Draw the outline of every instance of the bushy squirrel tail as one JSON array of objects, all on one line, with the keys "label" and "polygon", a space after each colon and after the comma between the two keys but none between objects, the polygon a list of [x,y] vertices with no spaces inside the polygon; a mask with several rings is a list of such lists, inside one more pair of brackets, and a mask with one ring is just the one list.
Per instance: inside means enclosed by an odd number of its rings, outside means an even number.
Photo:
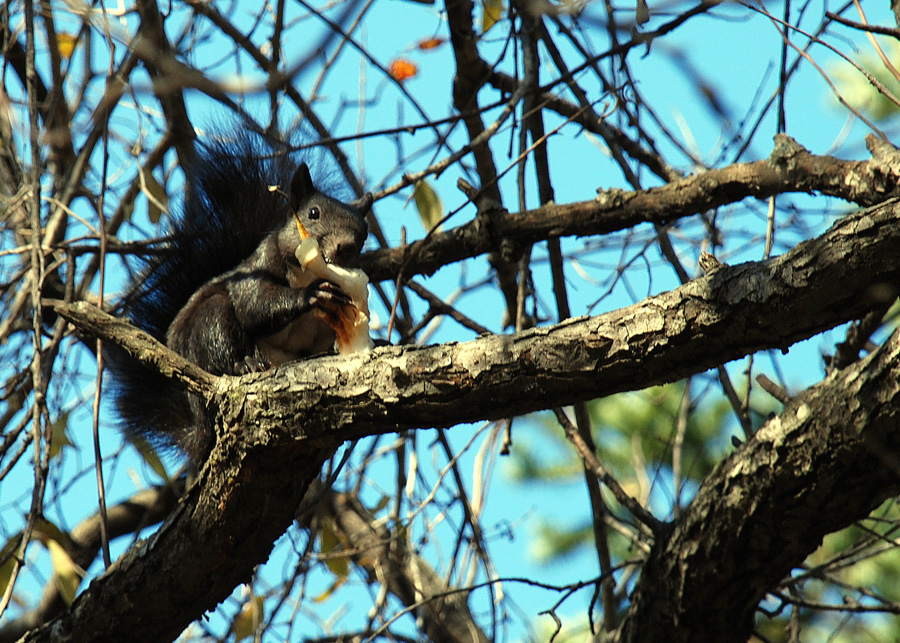
[{"label": "bushy squirrel tail", "polygon": [[[198,141],[196,159],[185,169],[186,185],[184,204],[180,214],[173,217],[164,246],[146,260],[146,265],[134,279],[122,303],[122,313],[136,326],[163,342],[170,324],[194,292],[209,280],[235,267],[250,255],[268,233],[281,225],[289,214],[288,200],[284,194],[297,165],[288,144],[241,129],[233,133],[215,135],[205,142]],[[203,438],[196,435],[188,399],[175,383],[141,365],[121,350],[110,349],[107,357],[113,377],[113,393],[126,438],[140,438],[157,447],[179,447],[189,454],[203,449],[191,442]],[[272,190],[270,186],[282,186],[280,190]]]}]

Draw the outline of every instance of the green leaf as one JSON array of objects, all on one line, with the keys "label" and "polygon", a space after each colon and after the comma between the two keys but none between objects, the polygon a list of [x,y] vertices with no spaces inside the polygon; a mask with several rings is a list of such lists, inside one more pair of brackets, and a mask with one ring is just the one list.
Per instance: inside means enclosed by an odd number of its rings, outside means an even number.
[{"label": "green leaf", "polygon": [[73,602],[79,585],[84,574],[83,570],[77,566],[60,543],[50,538],[45,544],[50,554],[54,573],[54,580],[62,598],[68,606]]},{"label": "green leaf", "polygon": [[22,535],[21,532],[14,535],[5,543],[0,551],[0,560],[6,560],[0,567],[0,595],[5,594],[8,585],[10,581],[16,558],[12,555],[16,547],[18,547]]},{"label": "green leaf", "polygon": [[65,547],[69,547],[71,545],[69,536],[52,522],[44,518],[40,518],[35,522],[34,531],[37,538],[42,542],[53,540],[61,544]]},{"label": "green leaf", "polygon": [[56,458],[61,452],[63,448],[73,446],[67,435],[67,428],[70,411],[67,411],[61,415],[52,423],[51,428],[52,433],[50,454],[51,458]]},{"label": "green leaf", "polygon": [[[883,121],[893,117],[900,112],[900,107],[870,83],[864,75],[847,63],[833,65],[830,74],[841,97],[851,106],[877,121]],[[891,71],[887,69],[879,57],[873,54],[865,54],[858,59],[859,65],[880,82],[895,98],[900,96],[900,84]],[[895,61],[900,57],[900,44],[885,41],[883,48],[888,58]]]},{"label": "green leaf", "polygon": [[336,590],[344,584],[346,578],[336,578],[335,582],[320,594],[313,598],[313,602],[317,603],[321,603],[328,599]]},{"label": "green leaf", "polygon": [[531,553],[540,563],[547,564],[553,562],[559,562],[559,559],[571,554],[591,541],[593,537],[593,531],[590,524],[586,524],[579,527],[565,528],[555,524],[542,521],[531,544]]},{"label": "green leaf", "polygon": [[129,440],[140,454],[142,458],[153,471],[159,475],[162,480],[167,481],[171,478],[158,454],[151,444],[139,436],[130,436]]},{"label": "green leaf", "polygon": [[391,501],[391,497],[383,494],[378,503],[369,511],[373,514],[376,514],[386,507]]},{"label": "green leaf", "polygon": [[430,232],[440,222],[443,217],[443,207],[440,199],[436,192],[426,181],[423,180],[416,183],[414,190],[414,200],[420,217],[426,230]]},{"label": "green leaf", "polygon": [[148,217],[151,222],[155,224],[159,222],[162,214],[168,210],[168,196],[165,189],[156,179],[152,172],[142,170],[141,177],[142,181],[141,190],[147,198],[148,204]]},{"label": "green leaf", "polygon": [[321,551],[325,558],[326,566],[340,579],[346,579],[349,573],[349,557],[345,555],[334,555],[334,552],[339,551],[343,549],[333,528],[333,524],[331,520],[323,520],[320,533],[321,543]]},{"label": "green leaf", "polygon": [[262,597],[250,595],[243,605],[232,623],[232,631],[235,635],[235,641],[238,642],[250,637],[254,636],[263,620],[264,612],[264,602]]},{"label": "green leaf", "polygon": [[504,8],[502,0],[483,0],[482,34],[486,33],[496,23],[501,20]]}]

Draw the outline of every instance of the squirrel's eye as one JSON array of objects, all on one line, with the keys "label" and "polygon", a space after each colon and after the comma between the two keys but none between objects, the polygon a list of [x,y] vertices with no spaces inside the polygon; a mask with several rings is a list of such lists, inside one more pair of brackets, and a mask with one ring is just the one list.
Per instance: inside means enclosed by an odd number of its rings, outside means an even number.
[{"label": "squirrel's eye", "polygon": [[309,209],[308,216],[309,220],[318,220],[320,217],[320,211],[318,207],[314,206]]}]

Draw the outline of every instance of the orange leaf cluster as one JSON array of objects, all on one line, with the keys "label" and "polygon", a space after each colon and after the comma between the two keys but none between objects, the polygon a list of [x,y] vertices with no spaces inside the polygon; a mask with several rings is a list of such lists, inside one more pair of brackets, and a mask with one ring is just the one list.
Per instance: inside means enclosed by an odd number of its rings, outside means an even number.
[{"label": "orange leaf cluster", "polygon": [[402,82],[417,75],[418,69],[416,65],[408,59],[398,58],[391,62],[389,68],[389,72],[393,78],[399,82]]}]

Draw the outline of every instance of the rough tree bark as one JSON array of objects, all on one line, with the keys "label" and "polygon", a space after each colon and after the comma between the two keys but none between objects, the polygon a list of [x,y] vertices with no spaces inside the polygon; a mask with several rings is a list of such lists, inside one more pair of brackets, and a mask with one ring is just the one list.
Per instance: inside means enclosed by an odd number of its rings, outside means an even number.
[{"label": "rough tree bark", "polygon": [[616,640],[624,643],[665,640],[677,643],[717,641],[723,643],[747,641],[752,631],[754,611],[763,597],[820,545],[824,536],[867,516],[884,501],[900,492],[900,332],[895,331],[889,340],[874,353],[792,399],[781,414],[767,422],[746,444],[717,466],[671,531],[653,545]]},{"label": "rough tree bark", "polygon": [[[211,397],[220,410],[218,442],[197,483],[158,533],[129,552],[80,596],[66,614],[26,637],[30,641],[170,640],[195,618],[216,605],[267,556],[273,542],[290,524],[297,504],[324,461],[342,440],[380,433],[503,417],[671,381],[761,349],[780,348],[862,315],[895,294],[900,272],[900,206],[893,201],[845,217],[822,235],[771,261],[720,267],[710,275],[616,312],[507,336],[488,336],[464,343],[422,348],[387,347],[366,355],[316,359],[241,378],[215,378],[193,369],[178,357],[131,341],[136,334],[128,325],[83,303],[56,308],[83,332],[124,344],[132,353],[190,381],[193,389]],[[815,458],[832,467],[824,485],[816,485],[814,468],[785,488],[798,459],[809,458],[804,432],[828,433],[829,419],[882,439],[882,455],[897,447],[884,430],[898,411],[895,341],[872,358],[826,381],[827,395],[864,396],[878,403],[843,404],[841,417],[824,414],[812,421],[797,409],[818,410],[818,403],[789,407],[780,420],[739,450],[710,481],[673,530],[659,530],[636,602],[622,628],[623,640],[636,640],[645,617],[667,628],[667,636],[688,641],[703,607],[686,592],[705,582],[704,595],[720,598],[722,624],[731,624],[734,640],[745,637],[754,602],[817,545],[823,532],[848,524],[877,503],[895,470],[879,466],[861,437],[823,443]],[[823,520],[820,511],[835,509],[826,496],[842,484],[866,491],[866,501]],[[746,569],[737,559],[750,540],[761,552]],[[723,511],[718,533],[699,529],[716,511]],[[652,588],[653,578],[686,591],[670,595]],[[787,440],[777,427],[794,427],[792,417],[805,421]],[[722,508],[705,506],[724,490],[729,493]],[[732,584],[751,580],[754,586],[734,595]],[[728,566],[713,569],[718,561],[700,554],[723,555]],[[777,546],[785,554],[766,558]],[[745,519],[727,528],[738,513]]]}]

